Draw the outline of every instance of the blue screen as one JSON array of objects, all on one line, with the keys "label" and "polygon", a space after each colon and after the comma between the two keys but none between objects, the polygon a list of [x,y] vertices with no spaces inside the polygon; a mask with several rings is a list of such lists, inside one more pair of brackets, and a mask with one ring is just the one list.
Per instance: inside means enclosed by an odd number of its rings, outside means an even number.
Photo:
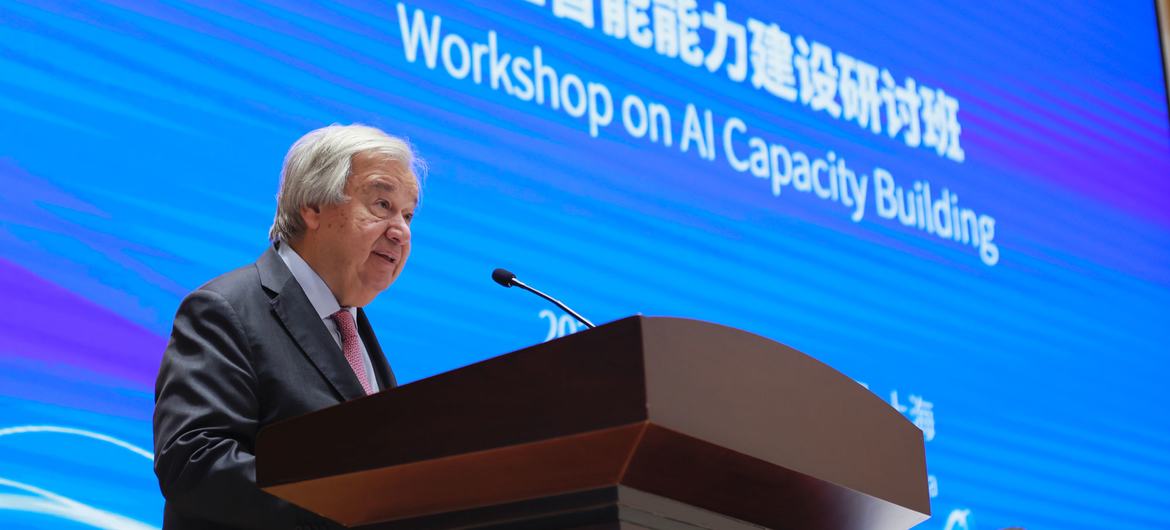
[{"label": "blue screen", "polygon": [[184,294],[217,275],[252,262],[266,250],[284,152],[304,132],[333,123],[366,123],[409,139],[429,167],[413,229],[413,255],[401,278],[366,309],[400,382],[407,383],[583,328],[538,298],[495,286],[488,273],[502,266],[600,323],[636,314],[697,318],[761,334],[818,358],[869,388],[923,430],[933,516],[921,529],[1153,529],[1170,521],[1170,398],[1165,381],[1170,363],[1170,119],[1153,1],[817,2],[677,0],[550,0],[266,2],[6,2],[0,10],[0,526],[6,528],[159,528],[163,502],[151,468],[153,384],[175,311]]}]

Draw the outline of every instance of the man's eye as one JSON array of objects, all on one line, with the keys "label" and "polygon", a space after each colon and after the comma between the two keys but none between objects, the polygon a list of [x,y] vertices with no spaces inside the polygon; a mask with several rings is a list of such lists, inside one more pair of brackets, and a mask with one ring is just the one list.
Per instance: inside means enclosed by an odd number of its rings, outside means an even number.
[{"label": "man's eye", "polygon": [[411,213],[405,213],[404,216],[405,221],[409,224],[412,220],[415,214]]},{"label": "man's eye", "polygon": [[383,200],[379,200],[375,203],[379,208],[389,209],[390,205],[389,201]]}]

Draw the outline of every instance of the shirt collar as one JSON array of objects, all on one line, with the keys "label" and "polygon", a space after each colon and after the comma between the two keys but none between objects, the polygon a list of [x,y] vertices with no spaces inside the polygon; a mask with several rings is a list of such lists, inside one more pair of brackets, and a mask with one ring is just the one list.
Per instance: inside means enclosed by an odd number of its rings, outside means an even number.
[{"label": "shirt collar", "polygon": [[[324,319],[329,318],[341,308],[334,295],[322,278],[311,267],[291,246],[278,241],[276,245],[278,255],[284,262],[310,301],[320,318]],[[348,307],[347,309],[356,319],[356,307]]]}]

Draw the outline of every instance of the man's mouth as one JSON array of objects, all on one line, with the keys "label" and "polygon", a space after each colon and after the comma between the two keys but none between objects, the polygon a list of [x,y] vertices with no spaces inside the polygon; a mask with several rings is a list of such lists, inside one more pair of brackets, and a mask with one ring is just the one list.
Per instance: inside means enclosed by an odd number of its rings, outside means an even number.
[{"label": "man's mouth", "polygon": [[385,260],[392,264],[396,264],[398,260],[396,256],[388,252],[378,251],[376,250],[372,253],[380,258]]}]

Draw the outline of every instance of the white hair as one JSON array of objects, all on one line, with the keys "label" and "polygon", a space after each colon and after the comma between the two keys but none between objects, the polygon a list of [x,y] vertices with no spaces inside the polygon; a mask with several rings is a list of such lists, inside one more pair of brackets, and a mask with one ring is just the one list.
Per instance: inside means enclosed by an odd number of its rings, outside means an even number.
[{"label": "white hair", "polygon": [[351,169],[352,157],[357,154],[371,152],[401,163],[409,169],[420,195],[421,188],[418,175],[424,171],[424,162],[416,156],[408,141],[390,135],[376,128],[359,124],[347,125],[335,124],[308,132],[293,144],[286,155],[281,174],[281,184],[277,199],[277,210],[269,235],[271,240],[296,241],[306,228],[300,209],[307,206],[320,206],[345,202],[348,198],[344,192]]}]

